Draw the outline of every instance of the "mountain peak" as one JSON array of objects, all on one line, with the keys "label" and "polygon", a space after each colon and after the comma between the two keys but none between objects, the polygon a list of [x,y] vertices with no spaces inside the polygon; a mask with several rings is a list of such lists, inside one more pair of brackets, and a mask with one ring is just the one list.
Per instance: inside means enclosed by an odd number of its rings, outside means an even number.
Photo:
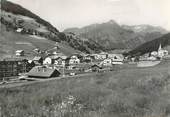
[{"label": "mountain peak", "polygon": [[113,20],[111,20],[107,23],[113,24],[117,24],[117,22]]}]

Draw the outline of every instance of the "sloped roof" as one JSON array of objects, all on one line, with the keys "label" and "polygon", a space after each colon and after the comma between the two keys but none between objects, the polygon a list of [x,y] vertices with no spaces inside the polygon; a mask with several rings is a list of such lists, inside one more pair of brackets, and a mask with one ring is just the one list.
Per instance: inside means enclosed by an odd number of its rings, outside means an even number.
[{"label": "sloped roof", "polygon": [[24,52],[24,50],[16,50],[16,52]]},{"label": "sloped roof", "polygon": [[101,69],[102,68],[101,65],[95,64],[94,63],[91,67],[91,68],[96,67],[97,67]]},{"label": "sloped roof", "polygon": [[43,57],[37,56],[36,55],[33,59],[35,62],[35,60],[39,60]]},{"label": "sloped roof", "polygon": [[35,77],[49,78],[50,77],[54,74],[52,73],[56,73],[60,74],[59,71],[55,70],[57,69],[52,69],[38,66],[37,66],[33,68],[32,68],[28,74],[28,76]]}]

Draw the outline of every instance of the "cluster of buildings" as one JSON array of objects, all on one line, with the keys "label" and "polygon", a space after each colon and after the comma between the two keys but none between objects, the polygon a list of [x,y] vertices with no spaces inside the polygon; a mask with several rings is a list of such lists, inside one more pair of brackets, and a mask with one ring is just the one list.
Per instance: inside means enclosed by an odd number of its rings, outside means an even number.
[{"label": "cluster of buildings", "polygon": [[169,55],[168,51],[162,48],[161,44],[160,43],[158,50],[157,51],[153,51],[149,53],[147,53],[142,56],[140,56],[139,60],[152,60],[150,61],[162,60],[164,58],[168,57]]},{"label": "cluster of buildings", "polygon": [[98,54],[82,54],[76,53],[69,56],[67,56],[64,54],[60,52],[53,52],[45,57],[44,58],[40,56],[36,56],[33,58],[28,58],[24,57],[24,51],[22,50],[17,50],[15,54],[16,54],[16,58],[12,58],[12,59],[7,58],[3,60],[0,61],[0,75],[1,81],[3,77],[4,78],[10,77],[17,76],[21,73],[25,73],[29,76],[27,77],[45,78],[56,77],[60,76],[71,75],[82,74],[88,72],[94,72],[98,71],[104,67],[112,67],[113,64],[123,64],[124,56],[121,54],[115,54],[107,53],[103,52]]},{"label": "cluster of buildings", "polygon": [[[126,59],[122,54],[109,53],[103,52],[96,54],[86,54],[76,53],[69,56],[67,56],[64,54],[58,51],[54,51],[51,50],[47,52],[45,57],[37,56],[36,56],[32,58],[28,58],[24,57],[24,51],[22,50],[17,50],[16,53],[16,58],[7,58],[3,60],[0,61],[0,80],[2,80],[2,78],[6,78],[10,77],[17,76],[21,73],[26,73],[28,77],[39,78],[46,78],[71,75],[81,74],[89,72],[96,72],[104,70],[104,69],[109,70],[114,67],[112,66],[114,65],[121,65],[125,63]],[[168,56],[168,51],[163,49],[162,48],[160,44],[158,51],[155,51],[151,52],[139,57],[139,61],[145,61],[152,60],[150,61],[157,60],[161,60],[163,57]],[[58,48],[55,48],[55,50],[58,50]],[[36,51],[40,51],[38,50],[33,50]]]}]

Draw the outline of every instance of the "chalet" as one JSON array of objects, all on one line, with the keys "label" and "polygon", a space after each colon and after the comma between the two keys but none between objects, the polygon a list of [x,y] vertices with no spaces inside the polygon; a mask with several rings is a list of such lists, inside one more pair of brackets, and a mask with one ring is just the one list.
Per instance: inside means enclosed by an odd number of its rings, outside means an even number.
[{"label": "chalet", "polygon": [[112,64],[113,60],[110,58],[106,58],[108,59],[104,59],[100,64],[104,66],[112,66]]},{"label": "chalet", "polygon": [[37,66],[33,68],[28,72],[28,77],[40,78],[44,78],[59,77],[60,76],[60,72],[58,70],[54,69],[52,69],[40,66]]},{"label": "chalet", "polygon": [[66,58],[66,65],[79,64],[82,60],[82,56],[78,54],[74,54],[74,55],[69,56],[71,57]]},{"label": "chalet", "polygon": [[15,50],[15,55],[18,56],[24,56],[24,51],[22,50],[17,50],[16,52]]},{"label": "chalet", "polygon": [[59,58],[55,59],[54,64],[58,66],[64,66],[65,64],[65,58],[57,57]]},{"label": "chalet", "polygon": [[43,63],[43,58],[39,56],[35,56],[37,57],[34,57],[32,61],[36,64],[34,65],[42,65]]},{"label": "chalet", "polygon": [[94,60],[94,56],[93,56],[89,54],[88,55],[84,55],[83,58],[83,62],[84,62],[88,63],[93,61]]},{"label": "chalet", "polygon": [[50,56],[46,58],[45,59],[43,62],[44,65],[53,65],[51,64],[57,65],[61,65],[61,66],[65,65],[65,57],[61,58],[63,57],[54,56]]},{"label": "chalet", "polygon": [[112,64],[123,64],[124,58],[125,57],[121,54],[113,54],[111,58],[112,60]]},{"label": "chalet", "polygon": [[156,51],[154,51],[150,53],[150,55],[155,57],[158,56],[158,52]]},{"label": "chalet", "polygon": [[39,48],[35,48],[33,51],[37,53],[40,53],[41,50]]},{"label": "chalet", "polygon": [[92,72],[98,72],[103,68],[99,65],[95,64],[91,66],[91,68]]},{"label": "chalet", "polygon": [[93,54],[93,55],[96,60],[100,60],[98,59],[102,60],[106,59],[108,56],[108,54],[104,52],[102,52],[98,54]]},{"label": "chalet", "polygon": [[44,65],[50,65],[54,63],[54,59],[56,59],[51,56],[48,57],[47,56],[43,62]]}]

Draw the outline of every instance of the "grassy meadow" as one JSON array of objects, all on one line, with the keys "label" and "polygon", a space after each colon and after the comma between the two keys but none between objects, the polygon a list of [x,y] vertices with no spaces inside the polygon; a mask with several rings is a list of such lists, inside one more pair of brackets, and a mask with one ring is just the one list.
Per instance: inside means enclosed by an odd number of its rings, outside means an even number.
[{"label": "grassy meadow", "polygon": [[107,73],[103,73],[95,74],[88,76],[72,78],[50,81],[20,87],[10,88],[0,88],[0,113],[2,117],[166,117],[170,116],[170,71],[169,69],[170,63],[166,62],[154,67],[148,68],[129,68],[114,71]]}]

